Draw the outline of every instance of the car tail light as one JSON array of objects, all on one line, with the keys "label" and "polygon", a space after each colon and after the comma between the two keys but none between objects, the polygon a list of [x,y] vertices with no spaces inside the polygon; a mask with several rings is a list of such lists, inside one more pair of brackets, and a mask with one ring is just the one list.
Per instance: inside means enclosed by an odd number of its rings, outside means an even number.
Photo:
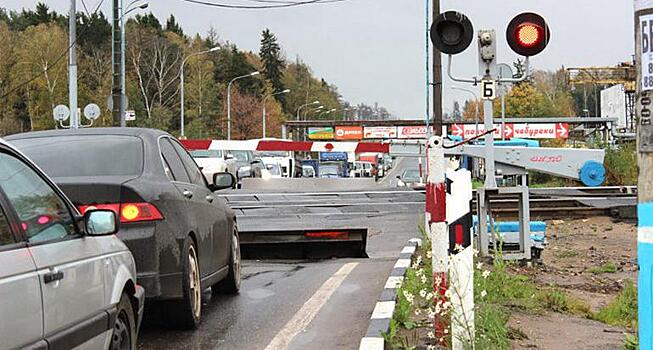
[{"label": "car tail light", "polygon": [[122,203],[120,204],[104,204],[80,206],[79,209],[82,214],[91,209],[106,209],[114,211],[120,218],[121,223],[126,223],[148,221],[162,220],[163,217],[159,210],[152,204],[148,203]]},{"label": "car tail light", "polygon": [[345,231],[321,231],[317,232],[311,232],[305,233],[306,238],[328,239],[337,239],[348,240],[349,238],[349,233]]}]

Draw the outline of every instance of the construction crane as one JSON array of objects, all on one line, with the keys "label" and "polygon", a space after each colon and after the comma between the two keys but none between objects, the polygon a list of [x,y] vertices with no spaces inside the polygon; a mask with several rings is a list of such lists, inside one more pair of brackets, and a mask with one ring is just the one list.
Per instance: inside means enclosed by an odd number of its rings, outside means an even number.
[{"label": "construction crane", "polygon": [[631,130],[634,128],[635,113],[635,109],[636,69],[633,62],[624,62],[614,67],[593,67],[567,68],[567,80],[568,84],[573,86],[580,85],[617,85],[622,84],[624,87],[626,102],[626,118]]}]

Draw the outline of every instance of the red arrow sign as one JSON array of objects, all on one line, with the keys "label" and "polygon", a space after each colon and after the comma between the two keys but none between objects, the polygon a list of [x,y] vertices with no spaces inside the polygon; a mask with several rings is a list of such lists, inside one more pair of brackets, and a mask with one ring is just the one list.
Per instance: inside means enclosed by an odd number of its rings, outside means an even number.
[{"label": "red arrow sign", "polygon": [[568,134],[569,128],[567,123],[557,123],[556,126],[556,138],[564,138],[564,139],[568,138]]},{"label": "red arrow sign", "polygon": [[464,133],[464,127],[458,124],[453,124],[452,127],[452,135],[456,136],[463,137]]},{"label": "red arrow sign", "polygon": [[514,137],[514,125],[512,124],[505,124],[504,133],[504,137],[509,139]]}]

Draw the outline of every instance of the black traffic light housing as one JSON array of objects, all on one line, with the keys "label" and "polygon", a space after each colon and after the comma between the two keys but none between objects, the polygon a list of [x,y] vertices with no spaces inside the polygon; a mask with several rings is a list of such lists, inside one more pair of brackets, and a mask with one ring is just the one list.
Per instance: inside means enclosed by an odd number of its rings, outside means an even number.
[{"label": "black traffic light housing", "polygon": [[473,27],[471,22],[468,17],[463,14],[456,11],[448,11],[437,16],[434,21],[431,27],[430,32],[431,41],[437,49],[443,53],[452,55],[457,54],[462,52],[470,45],[473,38]]},{"label": "black traffic light housing", "polygon": [[507,27],[506,34],[507,41],[512,50],[516,53],[523,56],[533,56],[538,54],[544,50],[548,44],[550,39],[550,30],[544,18],[537,14],[528,12],[522,13],[513,18]]}]

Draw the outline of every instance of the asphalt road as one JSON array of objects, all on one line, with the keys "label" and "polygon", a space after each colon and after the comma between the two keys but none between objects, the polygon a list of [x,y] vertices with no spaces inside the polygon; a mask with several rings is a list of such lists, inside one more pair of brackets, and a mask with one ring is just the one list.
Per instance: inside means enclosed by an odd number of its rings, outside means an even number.
[{"label": "asphalt road", "polygon": [[[368,258],[352,259],[336,259],[320,261],[264,261],[248,260],[243,263],[243,282],[241,292],[238,296],[211,296],[210,292],[204,293],[202,323],[196,331],[174,331],[162,328],[152,319],[146,320],[139,338],[139,349],[259,349],[357,349],[361,338],[365,334],[374,305],[395,262],[401,249],[409,239],[419,236],[419,225],[423,218],[419,205],[394,204],[389,200],[385,208],[376,215],[355,215],[356,206],[349,207],[354,213],[330,213],[332,219],[356,220],[360,226],[368,227]],[[396,161],[395,167],[377,187],[381,190],[395,185],[392,179],[405,168],[402,164],[412,166],[411,160]]]}]

